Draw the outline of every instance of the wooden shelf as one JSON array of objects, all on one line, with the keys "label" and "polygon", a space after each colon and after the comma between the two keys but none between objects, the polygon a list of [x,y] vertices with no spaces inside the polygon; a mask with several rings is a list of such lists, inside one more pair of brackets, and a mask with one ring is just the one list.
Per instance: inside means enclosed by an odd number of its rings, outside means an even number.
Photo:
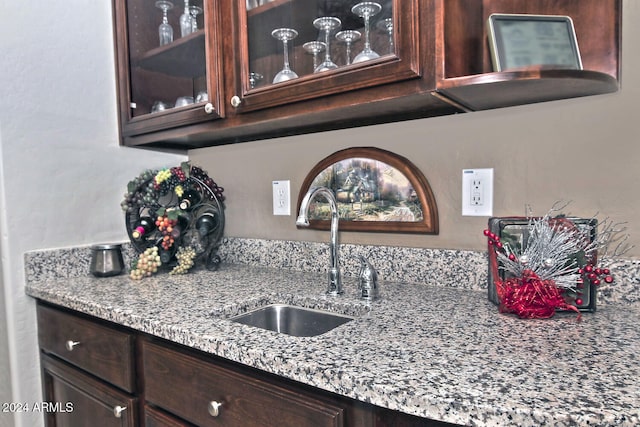
[{"label": "wooden shelf", "polygon": [[570,98],[616,92],[620,86],[616,78],[601,72],[585,70],[545,69],[528,69],[530,70],[498,72],[444,79],[437,87],[437,92],[459,104],[470,111],[484,110]]},{"label": "wooden shelf", "polygon": [[187,36],[182,37],[167,45],[155,48],[147,52],[136,61],[133,65],[144,69],[177,77],[193,78],[206,75],[205,54],[205,35],[204,30],[200,30]]}]

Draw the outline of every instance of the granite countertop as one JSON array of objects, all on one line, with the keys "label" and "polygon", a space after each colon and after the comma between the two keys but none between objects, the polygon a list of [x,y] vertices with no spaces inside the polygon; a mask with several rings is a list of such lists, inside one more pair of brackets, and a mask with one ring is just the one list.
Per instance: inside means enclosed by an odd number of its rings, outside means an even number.
[{"label": "granite countertop", "polygon": [[[357,298],[355,279],[345,278],[345,295],[334,297],[324,296],[325,274],[225,264],[218,272],[200,271],[182,276],[161,275],[135,282],[124,276],[98,279],[91,276],[29,280],[26,289],[28,295],[326,390],[391,409],[446,422],[476,426],[640,426],[640,305],[615,303],[600,307],[596,313],[585,313],[579,323],[575,314],[561,313],[548,320],[523,320],[498,313],[497,307],[487,301],[486,292],[439,286],[385,281],[381,282],[382,299],[369,304]],[[357,319],[320,336],[299,338],[234,323],[224,317],[268,303],[290,303],[355,315]]]}]

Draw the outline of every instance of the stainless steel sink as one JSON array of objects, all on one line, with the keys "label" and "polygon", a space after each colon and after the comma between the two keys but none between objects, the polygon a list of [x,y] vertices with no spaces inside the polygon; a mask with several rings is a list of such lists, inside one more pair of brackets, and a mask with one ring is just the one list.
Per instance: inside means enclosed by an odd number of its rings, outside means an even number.
[{"label": "stainless steel sink", "polygon": [[295,336],[300,337],[307,337],[321,335],[343,324],[353,320],[353,318],[345,315],[324,311],[283,304],[271,304],[231,318],[230,320],[247,325]]}]

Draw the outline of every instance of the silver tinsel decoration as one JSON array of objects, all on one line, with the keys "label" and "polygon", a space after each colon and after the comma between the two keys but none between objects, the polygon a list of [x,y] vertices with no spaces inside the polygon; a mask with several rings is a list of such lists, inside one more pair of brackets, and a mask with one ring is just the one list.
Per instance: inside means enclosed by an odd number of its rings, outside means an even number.
[{"label": "silver tinsel decoration", "polygon": [[[543,218],[529,218],[528,229],[529,233],[524,246],[524,250],[520,253],[508,243],[504,243],[504,251],[498,251],[497,256],[502,269],[514,277],[522,277],[525,270],[533,271],[542,281],[550,280],[554,282],[558,287],[574,291],[581,276],[576,254],[590,262],[595,262],[596,256],[600,250],[600,258],[607,256],[609,247],[613,242],[617,244],[610,256],[619,256],[630,249],[626,244],[628,236],[618,237],[625,228],[620,228],[621,224],[612,222],[607,219],[601,222],[593,221],[594,226],[575,226],[569,218],[554,216],[568,204],[558,208],[559,201]],[[596,235],[592,242],[591,235]]]}]

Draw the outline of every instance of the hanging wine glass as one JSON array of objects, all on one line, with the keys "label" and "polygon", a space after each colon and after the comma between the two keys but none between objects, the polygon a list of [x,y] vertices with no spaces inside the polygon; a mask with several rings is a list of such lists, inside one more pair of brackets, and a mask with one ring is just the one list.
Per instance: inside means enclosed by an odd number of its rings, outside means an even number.
[{"label": "hanging wine glass", "polygon": [[325,55],[325,60],[314,69],[314,73],[322,72],[338,68],[338,66],[331,60],[330,37],[332,31],[341,27],[341,19],[334,17],[321,17],[313,20],[313,24],[318,30],[324,31]]},{"label": "hanging wine glass", "polygon": [[389,51],[388,49],[389,54],[394,54],[394,36],[393,32],[394,28],[393,23],[393,18],[387,18],[382,20],[377,23],[377,27],[378,29],[387,33],[388,37]]},{"label": "hanging wine glass", "polygon": [[165,0],[156,1],[155,6],[162,10],[163,14],[162,22],[158,28],[159,34],[159,41],[161,47],[172,42],[173,40],[173,29],[168,22],[167,12],[173,8],[173,4],[169,1]]},{"label": "hanging wine glass", "polygon": [[284,65],[282,70],[276,74],[273,80],[274,84],[298,78],[298,75],[290,69],[288,49],[288,42],[294,39],[298,36],[298,32],[294,29],[290,28],[279,28],[272,31],[271,36],[281,41],[282,41],[284,49]]},{"label": "hanging wine glass", "polygon": [[308,53],[313,55],[313,69],[315,70],[318,66],[319,62],[318,58],[318,54],[324,51],[326,47],[326,43],[319,41],[311,41],[303,44],[303,49]]},{"label": "hanging wine glass", "polygon": [[196,6],[190,6],[189,10],[192,20],[191,18],[192,26],[192,33],[197,31],[198,30],[197,23],[197,16],[203,12],[203,8]]},{"label": "hanging wine glass", "polygon": [[380,55],[371,49],[370,40],[370,18],[380,12],[382,8],[380,4],[375,2],[362,2],[353,6],[351,10],[354,14],[364,18],[365,41],[363,50],[354,58],[353,63],[358,63],[378,58]]},{"label": "hanging wine glass", "polygon": [[179,19],[181,31],[181,36],[184,37],[192,33],[192,18],[190,13],[190,9],[189,0],[184,0],[184,10],[182,14]]},{"label": "hanging wine glass", "polygon": [[354,30],[344,30],[339,32],[335,36],[337,40],[346,44],[346,53],[345,51],[346,59],[346,65],[351,65],[351,47],[352,43],[360,39],[361,35],[360,31]]}]

